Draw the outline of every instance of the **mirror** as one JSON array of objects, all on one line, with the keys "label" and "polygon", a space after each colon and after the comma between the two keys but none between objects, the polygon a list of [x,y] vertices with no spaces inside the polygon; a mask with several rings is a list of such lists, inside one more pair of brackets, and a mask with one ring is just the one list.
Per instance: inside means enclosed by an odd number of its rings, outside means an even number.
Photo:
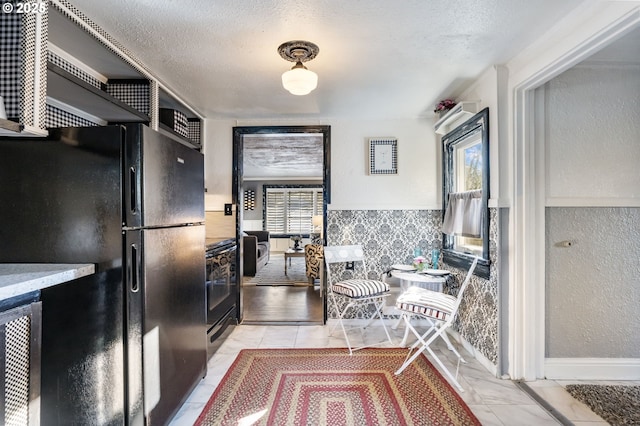
[{"label": "mirror", "polygon": [[489,213],[488,209],[489,187],[489,110],[486,108],[443,137],[443,261],[454,266],[469,269],[474,256],[478,256],[479,261],[474,274],[489,279]]}]

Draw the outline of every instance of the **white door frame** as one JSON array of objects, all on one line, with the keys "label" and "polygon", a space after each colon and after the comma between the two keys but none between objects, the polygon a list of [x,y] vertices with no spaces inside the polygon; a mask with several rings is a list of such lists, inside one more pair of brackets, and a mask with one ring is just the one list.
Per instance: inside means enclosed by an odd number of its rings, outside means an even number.
[{"label": "white door frame", "polygon": [[[624,2],[602,2],[595,4],[588,14],[581,16],[583,22],[576,21],[570,28],[566,28],[563,51],[550,56],[546,62],[520,80],[516,78],[513,87],[513,104],[514,120],[512,124],[514,146],[512,159],[514,180],[512,192],[513,219],[510,224],[512,254],[510,258],[508,350],[508,374],[513,379],[534,380],[544,378],[545,342],[545,184],[544,149],[539,149],[545,140],[536,134],[536,120],[541,110],[536,110],[535,90],[553,78],[640,25],[640,8],[637,1]],[[582,41],[575,43],[575,35],[581,31],[585,33]],[[574,41],[566,41],[574,36]]]}]

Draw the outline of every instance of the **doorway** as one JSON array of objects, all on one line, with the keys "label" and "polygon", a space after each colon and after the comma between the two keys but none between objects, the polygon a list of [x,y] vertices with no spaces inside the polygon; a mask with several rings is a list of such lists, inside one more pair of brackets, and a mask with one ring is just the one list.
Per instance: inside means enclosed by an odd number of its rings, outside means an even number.
[{"label": "doorway", "polygon": [[[306,325],[323,324],[326,320],[326,297],[321,280],[307,280],[303,247],[313,239],[325,241],[326,208],[330,200],[330,126],[261,126],[233,127],[233,197],[238,209],[236,220],[236,234],[240,249],[239,268],[242,272],[237,298],[238,321],[245,324],[289,324]],[[262,251],[256,254],[254,244],[259,233],[263,250],[268,246],[268,254]],[[294,246],[302,250],[295,251]]]},{"label": "doorway", "polygon": [[[601,140],[627,141],[624,132],[635,121],[629,120],[617,126],[608,118],[619,119],[623,114],[606,116],[608,103],[626,105],[612,91],[626,71],[628,58],[637,56],[625,52],[622,68],[611,63],[615,52],[623,52],[617,42],[637,49],[638,13],[632,19],[603,23],[603,29],[515,86],[514,158],[527,160],[514,163],[515,183],[513,217],[513,272],[510,277],[511,309],[515,314],[510,321],[510,377],[519,379],[566,378],[587,380],[594,376],[608,379],[637,377],[637,360],[621,363],[629,344],[625,333],[620,340],[627,346],[609,343],[599,335],[595,325],[585,323],[580,317],[599,318],[599,307],[607,307],[616,294],[623,294],[633,301],[631,294],[618,287],[625,279],[610,280],[610,273],[602,280],[607,283],[606,295],[599,293],[602,281],[591,282],[598,274],[589,274],[589,280],[581,280],[579,274],[599,270],[616,270],[615,263],[631,252],[624,250],[618,255],[615,249],[626,246],[624,238],[634,237],[624,230],[635,228],[629,225],[616,227],[620,214],[639,206],[637,197],[624,194],[636,187],[637,173],[631,179],[621,179],[622,184],[609,185],[606,179],[612,176],[620,177],[636,157],[627,151],[614,161],[616,152],[601,144]],[[623,327],[607,321],[604,335],[617,337],[610,331],[631,329],[638,318],[635,310],[620,307],[616,299],[616,320],[623,320]],[[586,125],[610,129],[604,137],[593,139]],[[592,89],[609,88],[605,96],[590,96],[590,102],[584,100]],[[583,164],[589,165],[576,181],[573,177]],[[597,79],[593,76],[611,68],[617,69]],[[557,110],[567,115],[559,127]],[[561,128],[567,136],[559,143],[557,135]],[[597,120],[589,120],[589,111],[596,111]],[[579,156],[583,153],[595,153],[596,158]],[[598,223],[598,232],[592,232],[591,223]],[[626,96],[628,88],[617,89]],[[586,62],[595,58],[600,57],[590,65]],[[563,148],[572,155],[562,155]],[[579,137],[581,130],[588,138]],[[610,241],[620,233],[623,237]],[[611,227],[609,232],[601,223]],[[604,252],[604,257],[593,256]],[[627,45],[629,38],[636,40]]]}]

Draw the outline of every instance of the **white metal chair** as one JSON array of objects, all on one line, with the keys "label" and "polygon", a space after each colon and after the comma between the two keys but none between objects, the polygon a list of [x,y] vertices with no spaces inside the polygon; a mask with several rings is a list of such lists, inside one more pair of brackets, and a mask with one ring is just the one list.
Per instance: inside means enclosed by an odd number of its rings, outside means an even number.
[{"label": "white metal chair", "polygon": [[[360,306],[373,306],[373,312],[363,327],[359,327],[361,331],[365,328],[378,316],[389,342],[393,345],[382,316],[382,310],[385,304],[385,299],[390,293],[389,285],[383,281],[367,279],[366,274],[366,268],[362,246],[358,245],[351,245],[347,246],[330,246],[324,247],[324,258],[327,268],[327,280],[330,297],[338,315],[338,321],[331,330],[331,335],[339,323],[341,327],[351,355],[355,351],[367,347],[375,346],[386,343],[384,341],[359,347],[353,349],[347,332],[357,327],[346,328],[343,321],[345,314],[351,309]],[[334,283],[331,274],[332,267],[337,268],[336,264],[354,262],[354,278],[340,281]],[[340,300],[344,303],[344,308],[340,308]]]},{"label": "white metal chair", "polygon": [[[457,380],[460,362],[467,363],[449,341],[445,333],[455,319],[465,291],[468,285],[479,258],[475,258],[456,297],[450,295],[417,287],[411,287],[397,298],[396,307],[401,311],[406,327],[416,336],[417,340],[410,348],[405,361],[395,374],[398,375],[425,350],[429,352],[436,362],[461,392],[463,389]],[[447,343],[448,348],[454,352],[458,359],[455,378],[435,353],[430,346],[439,336]],[[427,320],[431,327],[423,334],[419,333],[411,323],[411,318],[415,316]],[[418,348],[413,354],[411,353]]]}]

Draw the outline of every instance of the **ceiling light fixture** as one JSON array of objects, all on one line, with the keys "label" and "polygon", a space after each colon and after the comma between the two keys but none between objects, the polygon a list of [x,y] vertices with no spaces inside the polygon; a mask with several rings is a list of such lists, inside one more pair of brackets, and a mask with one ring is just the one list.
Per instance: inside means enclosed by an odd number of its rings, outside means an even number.
[{"label": "ceiling light fixture", "polygon": [[302,63],[312,60],[317,56],[319,49],[317,45],[307,41],[297,40],[283,43],[278,47],[278,51],[282,58],[295,63],[292,69],[282,74],[282,83],[284,88],[294,95],[305,95],[309,93],[317,87],[318,78],[317,74],[307,69]]}]

